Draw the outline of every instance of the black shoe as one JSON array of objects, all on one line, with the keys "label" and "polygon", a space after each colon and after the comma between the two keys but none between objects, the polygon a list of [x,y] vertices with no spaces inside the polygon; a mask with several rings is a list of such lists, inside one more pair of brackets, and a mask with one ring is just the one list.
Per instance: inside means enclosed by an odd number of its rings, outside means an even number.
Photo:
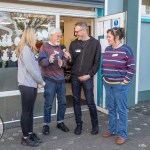
[{"label": "black shoe", "polygon": [[93,126],[92,129],[91,134],[94,135],[98,134],[99,132],[99,127],[97,126]]},{"label": "black shoe", "polygon": [[58,128],[65,132],[69,132],[69,128],[62,122],[61,123],[57,123],[57,128]]},{"label": "black shoe", "polygon": [[43,128],[42,133],[45,135],[49,135],[49,126],[48,125],[44,125]]},{"label": "black shoe", "polygon": [[82,131],[82,122],[81,124],[77,124],[76,128],[75,128],[74,132],[76,135],[80,135]]},{"label": "black shoe", "polygon": [[33,139],[39,143],[42,143],[42,140],[36,135],[38,134],[33,133],[32,136]]},{"label": "black shoe", "polygon": [[38,142],[33,140],[33,137],[32,139],[29,135],[26,139],[23,137],[22,136],[21,144],[26,146],[30,146],[34,147],[39,146],[39,143]]}]

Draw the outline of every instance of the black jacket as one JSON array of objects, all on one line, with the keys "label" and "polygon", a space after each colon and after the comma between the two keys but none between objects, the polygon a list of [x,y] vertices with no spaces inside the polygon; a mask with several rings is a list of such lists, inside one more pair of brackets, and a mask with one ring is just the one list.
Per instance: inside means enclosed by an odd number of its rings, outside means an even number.
[{"label": "black jacket", "polygon": [[72,58],[71,64],[72,64],[71,74],[74,75],[80,76],[89,74],[92,77],[96,74],[99,68],[100,64],[100,59],[101,49],[100,42],[94,38],[92,37],[90,37],[90,39],[88,41],[84,42],[84,46],[82,45],[80,40],[77,39],[71,42],[69,50]]}]

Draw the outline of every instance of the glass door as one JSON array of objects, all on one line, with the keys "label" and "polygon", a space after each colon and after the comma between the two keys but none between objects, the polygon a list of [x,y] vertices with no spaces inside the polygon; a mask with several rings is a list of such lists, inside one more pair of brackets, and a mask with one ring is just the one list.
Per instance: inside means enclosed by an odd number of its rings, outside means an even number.
[{"label": "glass door", "polygon": [[[96,37],[100,42],[102,47],[101,56],[101,61],[102,59],[103,53],[105,53],[105,48],[108,46],[107,41],[107,30],[114,27],[125,27],[125,13],[119,13],[117,14],[111,15],[99,18],[96,19],[95,23],[96,33]],[[96,77],[95,78],[95,91],[94,89],[95,95],[98,97],[95,97],[95,101],[97,105],[97,109],[100,111],[105,112],[103,113],[108,113],[106,109],[105,96],[105,89],[104,89],[101,76],[102,74],[101,65],[100,68]]]},{"label": "glass door", "polygon": [[[72,41],[76,39],[75,35],[74,34],[74,27],[75,23],[81,21],[85,21],[87,23],[88,27],[88,31],[89,35],[93,35],[93,33],[91,29],[93,29],[93,19],[86,18],[80,17],[74,17],[64,16],[60,16],[60,27],[63,32],[63,37],[61,41],[62,42],[60,43],[65,45],[67,50],[69,51],[69,46],[71,42]],[[73,111],[73,97],[72,93],[71,82],[70,78],[71,74],[70,72],[71,70],[71,66],[66,66],[65,70],[64,71],[65,75],[66,87],[66,93],[67,109],[67,113],[72,113]],[[87,106],[86,100],[84,94],[83,89],[82,88],[81,95],[81,102],[80,100],[81,104],[82,110],[87,110],[88,107]]]}]

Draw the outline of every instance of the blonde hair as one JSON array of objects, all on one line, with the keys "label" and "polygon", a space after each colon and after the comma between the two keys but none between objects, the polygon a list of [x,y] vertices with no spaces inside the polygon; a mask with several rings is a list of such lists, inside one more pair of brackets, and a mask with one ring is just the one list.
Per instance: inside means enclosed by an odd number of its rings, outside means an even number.
[{"label": "blonde hair", "polygon": [[35,35],[36,31],[35,28],[31,27],[27,27],[24,31],[20,41],[16,50],[17,57],[21,56],[22,55],[22,51],[25,45],[26,45],[30,46],[31,50],[36,54],[37,53],[36,42]]}]

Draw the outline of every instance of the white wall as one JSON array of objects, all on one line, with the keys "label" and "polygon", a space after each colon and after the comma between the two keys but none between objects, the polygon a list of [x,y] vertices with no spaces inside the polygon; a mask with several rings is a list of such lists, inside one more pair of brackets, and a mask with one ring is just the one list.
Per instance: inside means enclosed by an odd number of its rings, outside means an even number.
[{"label": "white wall", "polygon": [[142,23],[141,28],[141,39],[140,56],[140,62],[139,71],[140,69],[139,74],[139,91],[145,91],[150,90],[150,45],[149,47],[150,39],[149,37],[150,33],[150,23]]}]

